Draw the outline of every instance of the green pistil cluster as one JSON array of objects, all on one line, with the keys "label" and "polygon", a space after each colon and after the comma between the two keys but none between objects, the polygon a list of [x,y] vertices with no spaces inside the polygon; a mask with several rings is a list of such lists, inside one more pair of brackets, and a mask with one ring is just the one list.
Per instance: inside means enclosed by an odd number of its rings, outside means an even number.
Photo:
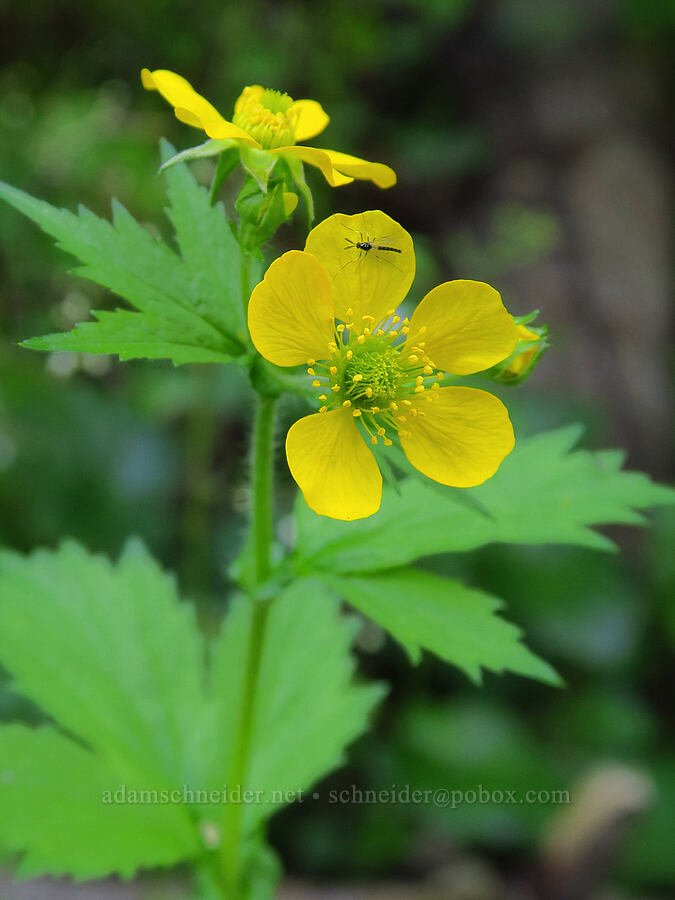
[{"label": "green pistil cluster", "polygon": [[262,95],[259,101],[261,105],[274,114],[279,113],[287,113],[294,101],[287,93],[278,91],[271,89],[266,89]]},{"label": "green pistil cluster", "polygon": [[294,101],[288,94],[268,89],[259,94],[252,87],[246,87],[242,93],[237,111],[233,118],[233,123],[243,129],[262,145],[264,150],[293,145],[295,141],[295,130],[297,123],[297,112],[292,109]]},{"label": "green pistil cluster", "polygon": [[329,357],[327,362],[308,361],[308,373],[314,377],[313,386],[321,389],[319,413],[338,408],[351,409],[353,415],[362,425],[374,446],[381,438],[386,446],[392,445],[392,435],[411,436],[407,426],[410,420],[425,413],[414,401],[422,394],[430,401],[434,399],[443,375],[425,353],[424,327],[411,337],[408,318],[402,320],[392,309],[375,329],[373,316],[363,316],[360,329],[352,322],[336,324],[335,339],[328,345]]}]

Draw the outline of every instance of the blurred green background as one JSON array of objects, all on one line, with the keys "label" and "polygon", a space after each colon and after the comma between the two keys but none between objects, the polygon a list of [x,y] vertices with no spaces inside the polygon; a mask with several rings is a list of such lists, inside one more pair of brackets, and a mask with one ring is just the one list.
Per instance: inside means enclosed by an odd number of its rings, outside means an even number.
[{"label": "blurred green background", "polygon": [[[333,191],[309,171],[319,217],[382,207],[414,235],[418,264],[414,300],[438,282],[459,276],[494,283],[515,315],[540,307],[554,344],[529,383],[504,394],[520,435],[580,420],[587,426],[587,446],[627,446],[630,466],[668,480],[670,467],[671,187],[674,3],[636,0],[374,0],[250,0],[246,3],[172,0],[11,3],[0,0],[0,178],[60,206],[83,204],[106,216],[112,194],[152,229],[166,229],[162,178],[156,174],[160,135],[182,149],[202,140],[159,97],[140,88],[140,67],[173,69],[185,76],[227,116],[244,84],[257,83],[321,101],[332,120],[315,143],[393,165],[400,183],[386,194],[362,182]],[[675,627],[674,516],[663,512],[648,532],[616,531],[622,557],[571,549],[494,548],[432,563],[500,594],[535,650],[555,664],[569,684],[560,692],[512,677],[488,679],[483,690],[431,659],[412,670],[401,651],[370,626],[362,633],[358,650],[367,676],[390,679],[393,691],[372,732],[355,746],[349,766],[328,779],[327,788],[425,787],[573,790],[573,810],[548,804],[467,806],[315,804],[288,809],[273,820],[272,836],[296,885],[313,882],[320,897],[335,883],[364,883],[362,896],[417,897],[671,897],[674,883],[675,764],[667,698],[673,675],[668,653]],[[223,607],[229,566],[240,545],[246,513],[245,458],[251,394],[237,369],[193,368],[63,354],[44,357],[16,347],[21,338],[70,327],[91,309],[118,305],[106,292],[67,274],[68,260],[25,220],[0,207],[0,541],[21,551],[71,535],[92,549],[116,554],[128,534],[139,534],[200,604],[206,628]],[[583,837],[600,821],[617,848],[583,860]],[[562,845],[570,834],[582,837],[574,861],[584,877],[557,876]],[[293,488],[284,462],[279,465],[281,530],[286,532]],[[301,217],[280,232],[276,250],[304,245]],[[0,687],[1,717],[32,716]],[[194,169],[206,181],[211,173],[208,160]],[[282,427],[299,411],[288,402]]]}]

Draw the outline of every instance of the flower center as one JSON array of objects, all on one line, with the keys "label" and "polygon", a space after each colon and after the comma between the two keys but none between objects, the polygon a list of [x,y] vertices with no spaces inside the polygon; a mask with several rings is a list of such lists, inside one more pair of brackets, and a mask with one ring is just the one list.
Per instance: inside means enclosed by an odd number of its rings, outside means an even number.
[{"label": "flower center", "polygon": [[383,321],[373,329],[374,317],[364,315],[361,329],[356,328],[354,322],[336,324],[335,339],[329,344],[326,362],[308,361],[308,373],[314,377],[313,386],[321,389],[319,413],[340,407],[351,409],[353,415],[363,427],[375,446],[382,437],[384,445],[392,445],[392,434],[411,436],[407,426],[411,418],[425,414],[416,401],[423,395],[430,401],[435,398],[443,375],[425,353],[424,326],[416,335],[410,335],[409,321],[396,315],[394,310],[390,310]]},{"label": "flower center", "polygon": [[[397,389],[401,380],[402,371],[398,361],[400,353],[391,345],[376,347],[377,339],[366,342],[367,349],[362,349],[357,345],[351,359],[347,360],[342,375],[341,386],[345,394],[358,407],[395,400]],[[378,342],[383,346],[386,340]]]},{"label": "flower center", "polygon": [[263,149],[271,149],[295,144],[295,130],[298,118],[297,112],[293,110],[293,99],[285,93],[268,89],[264,90],[254,87],[246,87],[237,101],[233,123],[243,129],[262,145]]}]

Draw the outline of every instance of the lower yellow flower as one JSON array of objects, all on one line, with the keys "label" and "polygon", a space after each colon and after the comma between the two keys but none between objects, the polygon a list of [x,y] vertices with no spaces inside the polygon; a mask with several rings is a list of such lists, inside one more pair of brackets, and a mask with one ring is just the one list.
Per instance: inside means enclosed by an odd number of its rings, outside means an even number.
[{"label": "lower yellow flower", "polygon": [[305,251],[289,251],[273,262],[250,298],[248,321],[253,343],[264,358],[279,366],[307,365],[318,393],[319,412],[300,419],[290,428],[285,445],[289,467],[309,506],[319,514],[348,521],[375,514],[381,502],[382,478],[368,443],[390,445],[397,437],[409,461],[423,474],[443,484],[461,487],[476,486],[492,476],[514,445],[513,429],[503,403],[488,392],[468,387],[441,387],[444,371],[464,375],[485,370],[510,355],[518,339],[517,329],[496,291],[485,283],[462,280],[441,284],[426,295],[408,321],[395,313],[414,278],[415,261],[409,233],[382,212],[372,211],[352,216],[334,215],[318,225],[308,236]]},{"label": "lower yellow flower", "polygon": [[349,183],[356,179],[369,180],[381,188],[388,188],[396,184],[396,175],[393,169],[383,164],[370,162],[336,151],[299,145],[295,142],[311,139],[322,132],[330,120],[318,102],[307,99],[295,101],[286,94],[256,85],[246,87],[236,102],[232,122],[226,119],[180,75],[167,70],[141,71],[142,85],[149,90],[157,90],[174,108],[175,115],[179,120],[204,131],[213,140],[224,140],[261,150],[276,156],[292,158],[319,168],[330,185],[337,186]]}]

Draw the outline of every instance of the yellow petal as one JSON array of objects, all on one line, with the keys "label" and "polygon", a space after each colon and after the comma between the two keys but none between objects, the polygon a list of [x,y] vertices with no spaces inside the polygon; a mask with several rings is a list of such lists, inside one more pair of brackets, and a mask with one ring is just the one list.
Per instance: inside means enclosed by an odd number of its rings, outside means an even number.
[{"label": "yellow petal", "polygon": [[[354,322],[355,327],[362,327],[362,315],[373,316],[376,324],[383,318],[387,311],[398,306],[407,294],[415,275],[415,256],[411,237],[397,222],[378,209],[353,215],[336,214],[324,220],[311,231],[304,249],[315,256],[328,272],[332,280],[336,307],[336,317],[347,322],[347,309],[353,310],[349,320]],[[354,244],[364,241],[389,246],[401,251],[387,250],[359,250]]]},{"label": "yellow petal", "polygon": [[[457,280],[439,285],[426,295],[415,310],[411,319],[408,341],[413,344],[425,340],[425,352],[437,367],[459,375],[464,375],[485,370],[509,356],[518,341],[517,327],[503,305],[499,293],[485,283],[467,280]],[[422,328],[424,337],[419,336]]]},{"label": "yellow petal", "polygon": [[382,491],[382,478],[374,457],[361,436],[350,411],[344,408],[307,416],[295,422],[287,434],[286,451],[289,468],[293,477],[299,486],[309,507],[320,515],[343,520],[359,519],[372,515],[379,509]]},{"label": "yellow petal", "polygon": [[324,130],[330,120],[328,116],[318,102],[309,99],[295,101],[289,111],[297,111],[299,115],[299,119],[295,131],[295,137],[296,141],[304,141],[314,137]]},{"label": "yellow petal", "polygon": [[518,336],[519,340],[524,341],[538,341],[541,336],[537,333],[532,331],[522,324],[517,325]]},{"label": "yellow petal", "polygon": [[354,179],[342,174],[334,169],[329,156],[325,151],[314,148],[302,146],[287,146],[268,150],[267,152],[279,155],[293,156],[307,163],[320,169],[322,173],[330,185],[335,187],[352,182]]},{"label": "yellow petal", "polygon": [[393,169],[383,164],[370,162],[341,152],[330,150],[325,150],[329,157],[334,167],[344,174],[360,180],[369,180],[375,183],[379,188],[389,188],[396,184],[397,177]]},{"label": "yellow petal", "polygon": [[332,341],[334,324],[332,291],[329,276],[316,259],[308,253],[293,250],[284,254],[273,262],[251,296],[248,309],[248,324],[253,343],[262,356],[278,366],[292,366],[306,364],[308,359],[326,359],[329,355],[328,343]]},{"label": "yellow petal", "polygon": [[259,144],[242,129],[223,118],[217,110],[203,97],[194,90],[188,81],[181,76],[167,70],[155,70],[151,72],[147,69],[143,69],[141,75],[143,86],[149,90],[156,90],[172,105],[179,120],[203,130],[213,139],[234,139],[246,144],[260,148]]},{"label": "yellow petal", "polygon": [[252,99],[259,100],[265,90],[263,86],[259,85],[250,85],[245,88],[235,102],[234,110],[235,114],[240,111],[243,106]]},{"label": "yellow petal", "polygon": [[471,487],[481,484],[494,474],[502,461],[514,447],[513,429],[506,409],[499,399],[485,391],[466,387],[448,387],[418,395],[415,403],[419,415],[409,418],[406,426],[412,437],[400,436],[401,445],[410,463],[428,477],[443,484],[458,487]]}]

